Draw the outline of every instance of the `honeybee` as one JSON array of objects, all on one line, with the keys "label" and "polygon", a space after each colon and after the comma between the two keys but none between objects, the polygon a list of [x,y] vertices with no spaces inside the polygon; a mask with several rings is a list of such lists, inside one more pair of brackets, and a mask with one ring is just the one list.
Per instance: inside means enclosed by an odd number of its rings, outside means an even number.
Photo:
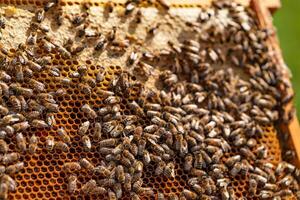
[{"label": "honeybee", "polygon": [[75,175],[70,175],[68,178],[68,191],[71,195],[72,194],[77,190],[77,176]]},{"label": "honeybee", "polygon": [[124,169],[122,165],[118,165],[115,169],[115,174],[116,178],[120,183],[124,183],[125,181],[125,174]]},{"label": "honeybee", "polygon": [[11,80],[11,76],[4,71],[0,70],[0,80],[6,82],[12,81]]},{"label": "honeybee", "polygon": [[46,142],[46,148],[48,151],[52,151],[53,148],[55,143],[54,141],[54,137],[49,135],[48,137],[47,135]]},{"label": "honeybee", "polygon": [[63,142],[68,143],[72,142],[71,141],[70,137],[64,129],[62,126],[61,128],[59,128],[57,132],[58,132],[58,134],[61,138]]},{"label": "honeybee", "polygon": [[12,153],[4,154],[2,159],[2,163],[5,165],[12,163],[18,160],[20,156],[19,153],[14,152]]},{"label": "honeybee", "polygon": [[34,135],[36,134],[33,134],[30,139],[29,142],[29,152],[32,154],[34,154],[36,151],[38,147],[37,148],[38,138]]},{"label": "honeybee", "polygon": [[137,180],[137,181],[133,183],[132,187],[133,191],[137,192],[138,193],[141,191],[143,182],[142,179],[141,179]]},{"label": "honeybee", "polygon": [[96,166],[93,170],[93,171],[95,174],[99,174],[100,176],[107,177],[111,174],[111,171],[109,170],[110,169],[104,166],[100,165],[98,166]]},{"label": "honeybee", "polygon": [[111,200],[117,200],[117,198],[115,192],[111,191],[113,190],[108,189],[108,199]]},{"label": "honeybee", "polygon": [[39,24],[40,23],[44,20],[45,10],[39,9],[41,10],[36,11],[36,20]]},{"label": "honeybee", "polygon": [[0,114],[2,115],[6,115],[10,112],[9,111],[7,107],[3,105],[0,105]]},{"label": "honeybee", "polygon": [[133,100],[130,104],[129,102],[129,108],[138,115],[142,117],[146,115],[145,114],[142,108],[134,101]]},{"label": "honeybee", "polygon": [[9,97],[10,93],[9,90],[9,86],[4,82],[0,81],[0,90],[1,88],[0,92],[1,90],[0,94],[1,94],[6,97]]},{"label": "honeybee", "polygon": [[81,190],[84,194],[88,195],[89,194],[93,191],[93,189],[97,187],[97,184],[95,180],[93,179],[90,180],[84,184],[81,188]]},{"label": "honeybee", "polygon": [[197,199],[198,197],[198,195],[196,193],[186,189],[185,188],[182,192],[182,193],[185,197],[187,199],[194,200],[192,199]]},{"label": "honeybee", "polygon": [[166,163],[162,161],[158,163],[155,170],[155,175],[159,176],[160,175],[164,172],[166,165]]},{"label": "honeybee", "polygon": [[9,191],[8,187],[6,183],[1,183],[0,186],[0,199],[6,200],[7,198],[8,200],[8,189]]},{"label": "honeybee", "polygon": [[117,199],[121,198],[122,196],[122,192],[123,194],[122,189],[122,185],[119,183],[117,183],[113,185],[113,189],[116,195]]},{"label": "honeybee", "polygon": [[97,51],[99,51],[105,49],[105,48],[107,44],[106,38],[104,36],[100,36],[99,40],[97,42],[96,46],[93,48]]},{"label": "honeybee", "polygon": [[116,145],[118,140],[114,138],[108,138],[110,139],[105,139],[99,142],[99,147],[112,147]]},{"label": "honeybee", "polygon": [[101,139],[102,135],[102,127],[100,123],[98,122],[95,123],[93,138],[95,141],[99,141]]},{"label": "honeybee", "polygon": [[234,165],[235,163],[240,161],[241,160],[241,156],[239,155],[234,155],[236,156],[229,157],[225,162],[226,165],[230,167]]},{"label": "honeybee", "polygon": [[132,178],[130,174],[129,173],[125,173],[125,180],[124,185],[123,185],[126,192],[130,192],[132,187]]},{"label": "honeybee", "polygon": [[82,138],[83,145],[85,150],[88,151],[90,151],[92,146],[91,143],[90,138],[86,135],[85,134]]},{"label": "honeybee", "polygon": [[14,132],[23,131],[24,131],[30,127],[29,123],[26,121],[24,122],[20,122],[13,125],[12,124],[12,128],[14,129]]},{"label": "honeybee", "polygon": [[167,177],[175,177],[175,166],[173,162],[169,162],[166,166],[164,170],[164,175]]},{"label": "honeybee", "polygon": [[5,154],[8,150],[8,146],[6,142],[2,139],[0,139],[0,152]]},{"label": "honeybee", "polygon": [[15,111],[20,112],[21,110],[21,103],[19,99],[15,96],[13,95],[14,96],[10,96],[9,101],[10,102],[12,106]]},{"label": "honeybee", "polygon": [[88,117],[93,119],[97,117],[97,115],[95,111],[87,104],[84,104],[81,108],[82,111],[86,114],[87,114]]},{"label": "honeybee", "polygon": [[81,91],[83,91],[84,94],[90,96],[92,92],[92,88],[87,84],[83,83],[79,83],[78,87],[79,87]]},{"label": "honeybee", "polygon": [[7,167],[6,168],[6,173],[12,175],[17,173],[21,171],[24,167],[24,162],[18,162],[18,163],[11,165]]},{"label": "honeybee", "polygon": [[95,168],[93,164],[85,158],[82,158],[79,163],[80,163],[80,166],[90,172],[92,172],[94,169]]},{"label": "honeybee", "polygon": [[55,116],[51,114],[47,114],[46,117],[46,124],[47,122],[48,126],[53,127],[55,124],[56,126],[56,121],[54,117]]},{"label": "honeybee", "polygon": [[66,153],[69,152],[69,146],[65,143],[61,141],[57,141],[59,142],[55,142],[54,147],[56,150],[59,150]]},{"label": "honeybee", "polygon": [[240,162],[236,162],[233,166],[231,170],[230,169],[230,173],[234,178],[237,174],[238,176],[238,173],[241,171],[242,167],[241,163]]},{"label": "honeybee", "polygon": [[26,151],[26,139],[23,135],[22,133],[17,133],[16,137],[17,145],[21,152],[22,150],[22,152]]},{"label": "honeybee", "polygon": [[5,175],[2,176],[1,184],[2,183],[3,183],[7,185],[8,186],[8,190],[11,191],[15,191],[17,187],[17,184],[14,179],[10,176],[5,174]]},{"label": "honeybee", "polygon": [[86,121],[82,123],[78,130],[78,133],[81,135],[85,135],[87,132],[89,128],[90,124],[90,122],[88,121]]},{"label": "honeybee", "polygon": [[49,1],[45,4],[44,9],[46,12],[50,10],[50,9],[54,7],[58,4],[58,0],[53,0]]},{"label": "honeybee", "polygon": [[191,154],[187,154],[189,155],[186,155],[184,161],[185,159],[184,166],[184,170],[186,171],[190,171],[193,167],[193,156]]},{"label": "honeybee", "polygon": [[77,172],[81,170],[81,165],[77,162],[66,162],[68,163],[64,163],[63,167],[62,167],[64,171],[68,173],[72,173]]},{"label": "honeybee", "polygon": [[31,123],[32,127],[43,129],[41,128],[47,128],[50,126],[43,120],[34,119],[34,121],[33,119]]}]

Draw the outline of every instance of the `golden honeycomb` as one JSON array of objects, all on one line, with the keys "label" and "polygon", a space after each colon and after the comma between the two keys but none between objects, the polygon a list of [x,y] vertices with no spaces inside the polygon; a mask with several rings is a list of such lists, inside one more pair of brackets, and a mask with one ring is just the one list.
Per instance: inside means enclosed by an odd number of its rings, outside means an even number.
[{"label": "golden honeycomb", "polygon": [[[30,128],[22,134],[28,138],[34,134],[39,137],[38,148],[36,154],[25,153],[21,155],[20,161],[24,163],[24,169],[13,176],[17,183],[17,188],[15,192],[10,192],[8,199],[101,199],[106,196],[85,196],[79,189],[91,179],[97,179],[97,175],[81,170],[76,175],[78,176],[77,189],[73,194],[69,194],[67,182],[68,174],[61,169],[66,162],[77,162],[82,158],[86,158],[96,166],[100,165],[105,158],[101,154],[97,146],[93,144],[90,151],[85,151],[78,130],[81,124],[87,120],[91,121],[91,126],[86,134],[92,138],[95,119],[89,119],[80,109],[85,104],[89,105],[95,110],[105,107],[104,98],[98,90],[110,90],[113,80],[128,70],[126,66],[126,57],[130,55],[128,51],[121,55],[104,55],[96,53],[89,49],[77,57],[65,58],[54,48],[49,53],[43,49],[42,44],[39,40],[36,49],[36,56],[51,56],[51,62],[47,65],[47,69],[56,68],[60,69],[60,77],[66,77],[72,80],[68,85],[64,85],[57,78],[50,76],[47,70],[33,73],[34,79],[45,84],[45,90],[50,93],[62,88],[67,92],[63,95],[54,97],[60,110],[56,113],[52,113],[57,123],[51,128],[40,129]],[[180,195],[184,189],[191,189],[187,182],[192,176],[183,169],[184,159],[177,155],[171,159],[175,164],[175,176],[170,178],[163,176],[154,176],[155,166],[153,162],[146,166],[142,174],[143,186],[153,188],[155,196],[141,196],[140,199],[157,199],[157,193],[160,192],[170,199],[172,194]],[[274,124],[262,125],[263,134],[254,137],[258,143],[250,149],[254,150],[263,144],[267,150],[266,162],[270,162],[276,166],[283,160],[281,144],[278,138],[278,133]],[[28,26],[28,21],[33,15],[26,16],[28,11],[32,12],[32,8],[41,8],[46,2],[35,0],[1,0],[1,14],[12,11],[12,15],[20,15],[25,17],[23,28]],[[249,175],[236,175],[228,186],[233,188],[237,199],[260,199],[259,194],[249,195]],[[79,66],[87,66],[86,77],[95,79],[99,72],[104,75],[103,79],[93,87],[91,94],[87,96],[78,86],[81,80],[72,78],[71,74],[77,71]],[[47,136],[53,136],[57,141],[61,140],[56,131],[61,127],[65,128],[71,139],[68,153],[59,150],[47,151],[45,145]],[[133,100],[138,101],[144,101],[141,97],[141,89],[138,85],[129,91],[122,91],[120,95],[121,100],[120,107],[120,113],[126,115],[134,114],[128,103]],[[73,14],[80,11],[82,3],[75,1],[62,1],[58,3],[65,12]],[[145,79],[141,74],[131,77],[132,82],[139,81],[152,88],[156,86],[153,80]],[[17,49],[9,40],[8,33],[3,32],[4,46],[10,47],[10,54],[15,56]],[[102,2],[89,3],[89,9],[96,12],[102,9],[106,4]],[[17,151],[15,136],[5,139],[9,147],[9,151]],[[234,156],[240,151],[235,147],[224,155],[224,159]],[[139,125],[149,125],[149,119],[145,118],[135,123]],[[124,4],[115,4],[118,8],[116,16],[112,16],[115,21]],[[17,17],[13,16],[7,26],[12,29]],[[73,31],[68,29],[65,35],[56,35],[59,40],[64,40],[66,35]],[[193,7],[193,5],[179,5],[177,9],[185,9]],[[140,45],[144,47],[150,45],[164,46],[153,42]],[[130,194],[124,192],[122,199],[130,199]],[[57,32],[62,33],[67,27],[61,29],[53,25]],[[191,33],[181,33],[183,38],[189,38]],[[151,23],[146,20],[142,26],[141,30]],[[132,35],[141,33],[133,27]],[[91,12],[92,22],[98,15]],[[176,35],[180,31],[178,27],[173,27]],[[48,19],[55,15],[55,11],[50,12]],[[23,82],[22,87],[30,87],[27,82]],[[19,42],[25,38],[19,37],[15,42]],[[165,21],[176,19],[166,17]],[[130,27],[121,27],[121,29],[130,29]],[[147,7],[147,3],[139,5],[143,6]],[[128,16],[132,20],[135,16]],[[164,65],[160,63],[161,69]],[[131,49],[135,47],[127,47]]]}]

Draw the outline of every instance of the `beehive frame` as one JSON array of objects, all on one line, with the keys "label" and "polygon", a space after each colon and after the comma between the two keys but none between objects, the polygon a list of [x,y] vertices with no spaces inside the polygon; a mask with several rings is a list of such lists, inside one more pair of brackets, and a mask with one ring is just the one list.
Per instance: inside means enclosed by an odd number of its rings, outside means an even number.
[{"label": "beehive frame", "polygon": [[[269,12],[265,6],[261,2],[257,0],[258,1],[252,0],[252,5],[257,14],[263,28],[264,27],[271,26],[270,21],[270,17]],[[292,142],[297,153],[297,155],[300,155],[300,148],[299,150],[300,144],[299,146],[300,141],[295,138],[297,138],[296,134],[298,133],[299,128],[296,117],[294,117],[292,122],[288,125],[284,125],[282,128],[283,130],[287,130],[291,136]],[[35,195],[37,196],[23,196],[24,199],[25,197],[34,198],[42,198],[55,197],[55,195],[61,196],[64,193],[58,194],[62,191],[57,190],[56,192],[51,193],[46,190],[53,190],[53,189],[50,183],[46,181],[49,175],[46,173],[47,169],[44,173],[40,173],[47,178],[44,179],[45,183],[41,183],[42,190],[44,190],[43,196]],[[283,67],[283,63],[281,55],[276,38],[276,36],[270,40],[270,45],[272,45],[274,49],[277,53],[275,58],[278,62],[279,65]],[[31,0],[26,1],[10,0],[12,1],[3,0],[3,3],[8,4],[23,4],[23,2],[34,3],[37,5],[42,5],[42,3],[38,1],[34,2],[30,1]],[[179,7],[184,5],[192,7],[196,5],[192,2],[195,1],[187,1],[182,4],[177,4]],[[168,190],[176,190],[176,187],[180,187],[178,185],[171,183],[167,181],[166,185],[172,189]],[[29,177],[28,185],[26,182],[26,187],[24,187],[26,192],[32,191],[28,188],[33,184]],[[120,69],[112,67],[111,70],[117,74]],[[62,184],[61,188],[65,189],[65,186],[63,186],[64,180],[60,179],[56,179]],[[195,6],[202,6],[208,2],[204,1]],[[93,159],[94,155],[87,155],[88,158]],[[28,172],[35,170],[34,166],[32,169],[28,169]],[[66,1],[65,6],[71,3]],[[22,197],[16,195],[15,198],[22,198]],[[76,98],[74,93],[72,98]],[[41,166],[41,171],[45,170]],[[94,1],[96,6],[98,2]],[[76,61],[73,61],[73,64],[76,64]],[[244,188],[241,194],[245,192]],[[55,176],[59,176],[56,173]],[[21,182],[21,186],[24,181]],[[75,199],[75,196],[71,198]],[[279,145],[278,143],[274,146]],[[69,70],[74,70],[70,68]],[[286,108],[289,109],[289,106]],[[77,2],[78,4],[81,2]],[[149,180],[151,182],[150,177]],[[63,62],[62,60],[59,61]],[[182,1],[179,2],[182,3]],[[36,164],[39,165],[39,163]],[[248,3],[250,2],[245,2]],[[104,85],[105,87],[105,82]],[[33,178],[35,177],[30,177]]]}]

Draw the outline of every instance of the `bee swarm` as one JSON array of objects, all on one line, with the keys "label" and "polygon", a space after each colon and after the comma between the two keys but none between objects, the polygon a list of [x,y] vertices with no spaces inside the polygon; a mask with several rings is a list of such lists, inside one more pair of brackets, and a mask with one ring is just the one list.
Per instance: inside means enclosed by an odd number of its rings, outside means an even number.
[{"label": "bee swarm", "polygon": [[296,157],[292,148],[281,148],[280,137],[285,143],[288,137],[275,129],[278,123],[288,123],[290,119],[283,109],[294,97],[286,92],[291,87],[282,70],[274,61],[274,54],[267,41],[274,31],[260,28],[257,17],[252,9],[227,0],[213,2],[210,8],[176,8],[161,0],[147,2],[130,0],[120,6],[112,2],[92,4],[86,3],[72,4],[51,0],[42,4],[33,5],[5,6],[0,8],[0,191],[0,199],[168,199],[172,200],[215,199],[229,200],[240,199],[300,199],[300,170],[292,164]]}]

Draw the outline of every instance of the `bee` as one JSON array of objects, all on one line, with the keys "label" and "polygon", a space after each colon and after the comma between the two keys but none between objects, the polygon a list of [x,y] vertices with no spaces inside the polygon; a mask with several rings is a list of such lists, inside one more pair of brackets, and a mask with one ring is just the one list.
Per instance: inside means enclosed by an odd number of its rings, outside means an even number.
[{"label": "bee", "polygon": [[143,155],[143,161],[145,165],[146,163],[146,165],[150,163],[151,159],[150,154],[147,150],[144,150]]},{"label": "bee", "polygon": [[85,134],[82,138],[83,145],[85,150],[88,151],[90,151],[92,146],[91,143],[90,138],[86,135]]},{"label": "bee", "polygon": [[98,51],[102,51],[101,50],[105,49],[106,45],[107,45],[107,41],[105,37],[104,36],[100,36],[99,40],[97,42],[95,48],[94,46],[94,50]]},{"label": "bee", "polygon": [[111,42],[114,40],[115,40],[116,36],[117,27],[115,26],[113,26],[111,31],[108,33],[107,38],[108,41]]},{"label": "bee", "polygon": [[132,187],[133,191],[137,192],[138,193],[141,191],[143,182],[142,179],[141,179],[137,180],[137,181],[133,183]]},{"label": "bee", "polygon": [[104,133],[109,133],[113,130],[118,126],[118,122],[115,120],[111,120],[113,121],[109,121],[102,124],[102,129]]},{"label": "bee", "polygon": [[110,169],[104,166],[100,165],[96,167],[93,169],[93,171],[95,174],[99,174],[100,176],[107,177],[111,174],[111,171],[109,170]]},{"label": "bee", "polygon": [[70,175],[68,178],[68,191],[71,195],[72,194],[77,190],[77,176],[75,175]]},{"label": "bee", "polygon": [[87,195],[91,193],[94,189],[95,188],[97,187],[97,184],[95,180],[93,179],[90,180],[84,184],[81,188],[81,191],[85,194]]},{"label": "bee", "polygon": [[8,199],[8,195],[9,189],[6,183],[1,183],[0,186],[0,199],[1,199],[5,200]]},{"label": "bee", "polygon": [[3,105],[0,105],[0,114],[2,115],[6,115],[10,112],[9,111],[7,107]]},{"label": "bee", "polygon": [[80,15],[78,13],[72,20],[72,24],[76,26],[78,26],[84,22],[88,16],[88,13],[84,13]]},{"label": "bee", "polygon": [[53,115],[51,114],[47,114],[46,119],[46,123],[47,123],[49,127],[54,127],[52,126],[56,125],[56,121]]},{"label": "bee", "polygon": [[193,200],[198,198],[198,195],[196,193],[186,189],[185,188],[182,192],[182,193],[186,198],[187,199]]},{"label": "bee", "polygon": [[157,200],[165,200],[165,198],[164,193],[160,192],[158,192],[157,195]]},{"label": "bee", "polygon": [[57,25],[57,26],[61,26],[63,23],[64,17],[61,9],[59,9],[59,10],[55,16],[55,21]]},{"label": "bee", "polygon": [[35,135],[34,133],[30,138],[29,141],[29,151],[32,155],[33,154],[36,152],[37,148],[38,139]]},{"label": "bee", "polygon": [[82,158],[80,161],[80,166],[90,172],[92,172],[94,169],[95,168],[93,164],[85,158]]},{"label": "bee", "polygon": [[5,154],[5,152],[6,154],[8,150],[8,146],[6,142],[2,139],[0,139],[0,152]]},{"label": "bee", "polygon": [[81,108],[82,111],[86,114],[87,114],[88,117],[93,119],[97,117],[97,115],[95,111],[87,104],[84,104]]},{"label": "bee", "polygon": [[14,152],[12,153],[4,154],[2,159],[2,163],[5,165],[12,163],[18,160],[20,157],[19,153]]},{"label": "bee", "polygon": [[123,194],[122,189],[122,185],[119,183],[117,183],[113,185],[113,189],[116,195],[117,199],[121,198],[122,196],[122,192]]},{"label": "bee", "polygon": [[241,160],[241,156],[239,155],[234,155],[236,156],[229,157],[225,162],[226,165],[230,167],[234,165],[235,163],[240,161]]},{"label": "bee", "polygon": [[17,145],[21,152],[22,150],[22,152],[26,151],[26,139],[23,135],[22,133],[17,133],[16,137]]},{"label": "bee", "polygon": [[115,192],[111,191],[113,190],[108,189],[108,199],[111,200],[117,200],[117,198]]},{"label": "bee", "polygon": [[69,152],[69,146],[65,143],[61,141],[57,141],[59,142],[55,142],[54,147],[56,150],[59,150],[66,153]]},{"label": "bee", "polygon": [[106,192],[107,194],[107,190],[105,188],[97,186],[97,187],[94,188],[91,192],[91,194],[96,196],[105,194]]},{"label": "bee", "polygon": [[262,145],[258,147],[253,151],[257,154],[257,156],[259,159],[264,158],[268,157],[267,156],[267,148],[263,145]]},{"label": "bee", "polygon": [[123,149],[123,153],[124,157],[128,158],[133,164],[135,161],[136,160],[134,155],[129,151],[125,149],[124,151]]},{"label": "bee", "polygon": [[37,33],[35,32],[31,32],[28,37],[26,41],[28,45],[35,45],[37,40]]},{"label": "bee", "polygon": [[133,112],[142,117],[146,116],[145,115],[145,114],[142,108],[134,101],[133,101],[129,103],[129,107],[132,111],[133,109]]},{"label": "bee", "polygon": [[133,65],[137,60],[138,58],[138,54],[136,52],[132,52],[129,57],[128,59],[128,63],[129,65]]},{"label": "bee", "polygon": [[5,29],[6,25],[5,21],[2,19],[0,19],[0,29]]},{"label": "bee", "polygon": [[166,166],[164,170],[164,175],[167,177],[175,177],[175,166],[173,162],[169,162]]},{"label": "bee", "polygon": [[179,197],[176,195],[178,194],[172,193],[169,195],[169,200],[179,200]]},{"label": "bee", "polygon": [[48,128],[49,126],[46,122],[42,120],[34,119],[31,123],[32,127],[36,128],[40,128],[40,129],[44,128]]},{"label": "bee", "polygon": [[40,23],[44,20],[45,12],[46,11],[41,9],[36,12],[36,16],[35,17],[37,22]]},{"label": "bee", "polygon": [[102,135],[102,127],[100,123],[98,122],[95,123],[93,138],[95,141],[99,141],[101,139]]},{"label": "bee", "polygon": [[72,49],[71,53],[72,55],[76,55],[82,52],[87,46],[86,44],[81,44],[83,45],[79,45]]},{"label": "bee", "polygon": [[71,141],[70,137],[69,136],[65,130],[63,129],[65,128],[60,127],[62,128],[59,128],[57,132],[58,132],[58,134],[61,138],[63,142],[68,143],[72,142]]},{"label": "bee", "polygon": [[0,70],[0,80],[6,82],[12,81],[11,80],[11,76],[4,71]]},{"label": "bee", "polygon": [[20,100],[15,96],[13,95],[14,96],[10,96],[9,101],[10,102],[12,106],[15,111],[20,112],[21,110],[21,106],[22,108]]},{"label": "bee", "polygon": [[120,103],[121,99],[118,97],[114,96],[110,96],[108,97],[104,100],[105,105],[106,104],[115,104]]},{"label": "bee", "polygon": [[1,90],[0,94],[1,94],[6,97],[9,97],[10,93],[9,92],[9,86],[4,82],[0,81],[0,92]]},{"label": "bee", "polygon": [[123,185],[126,192],[130,192],[132,187],[132,178],[130,174],[129,173],[125,173],[125,180],[124,185]]},{"label": "bee", "polygon": [[159,176],[159,175],[163,174],[164,171],[166,167],[166,163],[162,161],[158,163],[155,170],[155,175]]},{"label": "bee", "polygon": [[99,143],[99,147],[112,147],[116,145],[118,140],[114,138],[108,138],[110,139],[105,139],[100,141]]},{"label": "bee", "polygon": [[186,171],[190,171],[193,167],[193,156],[191,154],[187,154],[189,155],[186,155],[184,161],[185,159],[184,166],[184,170]]},{"label": "bee", "polygon": [[45,12],[49,11],[50,9],[54,7],[58,4],[58,0],[53,0],[49,1],[45,4],[44,9]]},{"label": "bee", "polygon": [[18,162],[18,163],[11,165],[10,164],[7,168],[6,166],[6,171],[4,171],[8,174],[12,175],[17,173],[21,171],[24,167],[24,162]]},{"label": "bee", "polygon": [[230,172],[230,173],[233,177],[237,175],[238,175],[239,171],[240,172],[242,168],[242,166],[240,162],[236,162],[233,166]]},{"label": "bee", "polygon": [[5,175],[2,176],[1,183],[3,183],[7,185],[8,186],[8,190],[11,191],[15,191],[17,187],[17,184],[14,179],[10,176],[5,174]]},{"label": "bee", "polygon": [[83,122],[80,126],[78,130],[78,133],[81,135],[85,135],[87,132],[89,128],[90,124],[90,122],[88,121],[84,121],[86,122]]},{"label": "bee", "polygon": [[54,141],[54,137],[52,136],[47,136],[46,141],[46,148],[48,151],[52,151],[53,148],[55,143]]},{"label": "bee", "polygon": [[81,170],[81,165],[77,162],[68,162],[64,163],[64,164],[62,168],[64,169],[62,170],[68,173],[72,173],[77,172]]}]

